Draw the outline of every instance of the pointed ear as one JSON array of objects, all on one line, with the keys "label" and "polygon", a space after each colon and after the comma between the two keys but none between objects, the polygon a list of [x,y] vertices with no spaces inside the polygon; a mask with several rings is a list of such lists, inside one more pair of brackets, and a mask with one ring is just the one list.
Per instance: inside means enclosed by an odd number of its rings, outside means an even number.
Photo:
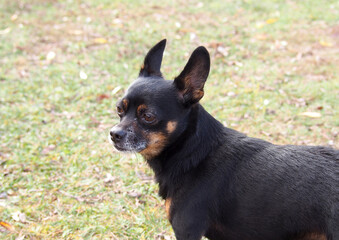
[{"label": "pointed ear", "polygon": [[139,76],[147,77],[148,76],[158,76],[162,77],[161,71],[160,71],[163,55],[164,50],[166,45],[166,39],[164,39],[158,43],[153,47],[150,49],[146,56],[144,60],[144,63],[141,68],[139,74]]},{"label": "pointed ear", "polygon": [[182,98],[185,105],[188,105],[196,103],[203,97],[204,93],[203,88],[209,74],[210,66],[210,57],[208,52],[205,47],[200,46],[193,52],[188,62],[179,76],[174,79],[174,86],[178,89],[179,93]]}]

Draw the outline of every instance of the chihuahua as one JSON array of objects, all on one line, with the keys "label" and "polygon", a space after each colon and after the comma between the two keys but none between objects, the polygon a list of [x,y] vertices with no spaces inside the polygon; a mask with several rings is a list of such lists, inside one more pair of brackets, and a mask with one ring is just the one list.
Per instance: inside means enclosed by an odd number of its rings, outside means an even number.
[{"label": "chihuahua", "polygon": [[165,80],[160,70],[166,40],[164,39],[150,49],[145,58],[138,77],[127,90],[124,96],[117,104],[117,112],[121,122],[110,130],[110,138],[115,148],[123,152],[137,152],[141,154],[155,173],[155,179],[159,186],[159,194],[165,201],[165,208],[177,240],[200,240],[203,236],[215,240],[339,240],[339,151],[328,147],[314,146],[276,145],[260,139],[249,137],[237,131],[225,127],[208,113],[199,103],[204,94],[204,85],[210,72],[210,59],[208,51],[202,45],[193,52],[182,72],[173,80]]}]

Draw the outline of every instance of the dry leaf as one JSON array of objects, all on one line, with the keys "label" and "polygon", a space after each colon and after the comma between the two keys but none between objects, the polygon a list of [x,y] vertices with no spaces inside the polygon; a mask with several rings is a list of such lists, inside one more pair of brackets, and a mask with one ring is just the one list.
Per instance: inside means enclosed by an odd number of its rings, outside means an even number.
[{"label": "dry leaf", "polygon": [[107,173],[106,176],[105,180],[104,178],[104,183],[109,183],[114,182],[115,178],[116,177],[114,177],[109,173]]},{"label": "dry leaf", "polygon": [[94,41],[94,43],[99,44],[106,44],[108,42],[107,39],[103,38],[95,38]]},{"label": "dry leaf", "polygon": [[328,47],[332,47],[333,45],[333,43],[323,40],[320,40],[319,42],[321,46]]},{"label": "dry leaf", "polygon": [[21,211],[16,211],[18,212],[14,212],[12,215],[12,218],[16,221],[24,223],[26,222],[26,218],[25,214],[20,212]]},{"label": "dry leaf", "polygon": [[258,22],[257,24],[256,22],[256,27],[260,29],[260,28],[264,27],[265,24],[262,22]]},{"label": "dry leaf", "polygon": [[16,238],[14,239],[16,240],[21,240],[25,239],[25,235],[20,235]]},{"label": "dry leaf", "polygon": [[11,21],[13,21],[17,20],[18,16],[19,15],[15,14],[11,16]]},{"label": "dry leaf", "polygon": [[0,195],[0,199],[6,199],[8,196],[6,192],[1,192]]},{"label": "dry leaf", "polygon": [[86,78],[87,80],[87,76],[88,77],[86,73],[82,71],[80,71],[79,75],[81,79],[85,80]]},{"label": "dry leaf", "polygon": [[266,22],[268,24],[272,24],[278,21],[278,19],[276,18],[269,18],[271,19],[267,19]]},{"label": "dry leaf", "polygon": [[115,87],[112,91],[112,95],[114,95],[119,92],[122,88],[121,86],[119,86]]},{"label": "dry leaf", "polygon": [[224,57],[228,56],[229,52],[228,53],[229,48],[226,48],[222,46],[218,46],[216,49],[216,53],[218,53],[222,55]]},{"label": "dry leaf", "polygon": [[305,116],[311,118],[320,118],[321,116],[321,114],[317,112],[305,112],[298,114],[301,116]]},{"label": "dry leaf", "polygon": [[14,226],[11,225],[11,224],[1,221],[0,222],[0,226],[1,226],[8,230],[9,231],[14,232],[15,230]]},{"label": "dry leaf", "polygon": [[83,34],[83,31],[81,30],[73,30],[69,31],[69,33],[75,35],[79,35]]},{"label": "dry leaf", "polygon": [[46,56],[46,60],[49,61],[53,60],[56,56],[56,53],[52,51],[48,52],[48,54]]},{"label": "dry leaf", "polygon": [[10,28],[5,28],[7,29],[0,30],[0,35],[4,35],[9,33],[11,30]]},{"label": "dry leaf", "polygon": [[133,192],[128,192],[127,196],[128,195],[130,197],[134,198],[138,198],[142,196],[142,194],[138,192],[132,191]]},{"label": "dry leaf", "polygon": [[98,101],[96,102],[100,102],[104,99],[109,99],[109,96],[106,94],[100,94],[98,95],[96,100]]},{"label": "dry leaf", "polygon": [[259,34],[255,36],[256,39],[261,40],[266,40],[267,39],[267,35],[263,34]]},{"label": "dry leaf", "polygon": [[41,152],[42,155],[47,155],[48,153],[56,148],[56,146],[52,144],[53,145],[50,145],[44,148]]},{"label": "dry leaf", "polygon": [[118,18],[117,18],[113,20],[112,25],[116,27],[117,28],[122,28],[123,26],[122,20]]}]

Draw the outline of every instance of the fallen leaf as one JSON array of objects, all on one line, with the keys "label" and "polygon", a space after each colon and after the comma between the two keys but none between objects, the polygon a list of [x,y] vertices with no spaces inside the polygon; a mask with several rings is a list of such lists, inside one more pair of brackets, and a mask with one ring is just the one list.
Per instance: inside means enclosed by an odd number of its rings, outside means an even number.
[{"label": "fallen leaf", "polygon": [[7,192],[8,195],[11,196],[15,195],[15,192],[11,189],[10,188]]},{"label": "fallen leaf", "polygon": [[69,33],[75,35],[79,35],[83,34],[83,31],[81,30],[73,30],[69,31]]},{"label": "fallen leaf", "polygon": [[17,20],[18,16],[19,15],[15,14],[11,16],[11,21],[13,21]]},{"label": "fallen leaf", "polygon": [[304,112],[299,114],[300,116],[304,116],[312,118],[320,118],[321,116],[321,114],[317,112]]},{"label": "fallen leaf", "polygon": [[218,46],[216,49],[216,53],[218,53],[222,55],[224,57],[228,56],[229,52],[228,51],[229,49],[222,46]]},{"label": "fallen leaf", "polygon": [[256,27],[260,29],[260,28],[264,27],[264,23],[262,22],[258,22],[257,24],[256,22]]},{"label": "fallen leaf", "polygon": [[114,95],[119,92],[122,88],[121,86],[119,86],[115,87],[112,91],[112,95]]},{"label": "fallen leaf", "polygon": [[8,196],[6,192],[1,192],[0,195],[0,199],[6,199]]},{"label": "fallen leaf", "polygon": [[106,94],[101,94],[97,96],[97,102],[100,102],[104,99],[109,99],[109,96]]},{"label": "fallen leaf", "polygon": [[267,25],[268,24],[272,24],[278,21],[278,19],[276,18],[270,18],[266,20]]},{"label": "fallen leaf", "polygon": [[11,225],[11,224],[1,221],[0,222],[0,226],[1,226],[8,230],[9,231],[14,232],[15,230],[14,226]]},{"label": "fallen leaf", "polygon": [[52,51],[48,52],[48,54],[46,56],[46,60],[49,61],[53,60],[56,56],[56,53]]},{"label": "fallen leaf", "polygon": [[321,46],[328,47],[332,47],[333,45],[333,43],[323,40],[320,40],[319,43]]},{"label": "fallen leaf", "polygon": [[213,41],[213,42],[208,43],[208,47],[212,48],[216,48],[224,43],[220,42]]},{"label": "fallen leaf", "polygon": [[122,28],[123,26],[122,20],[118,18],[117,18],[113,20],[112,25],[116,27],[117,28]]},{"label": "fallen leaf", "polygon": [[107,39],[103,38],[95,38],[94,41],[94,43],[99,44],[106,44],[108,42]]},{"label": "fallen leaf", "polygon": [[5,28],[7,29],[0,30],[0,35],[4,35],[9,33],[11,30],[10,28]]},{"label": "fallen leaf", "polygon": [[116,179],[109,173],[107,173],[106,176],[105,180],[104,178],[104,183],[110,183],[114,181]]},{"label": "fallen leaf", "polygon": [[256,39],[261,40],[266,40],[267,39],[267,35],[263,34],[259,34],[255,36]]},{"label": "fallen leaf", "polygon": [[20,235],[16,238],[14,239],[16,240],[21,240],[25,239],[25,235]]},{"label": "fallen leaf", "polygon": [[85,80],[85,79],[89,78],[88,77],[86,73],[82,71],[80,71],[79,75],[81,79]]},{"label": "fallen leaf", "polygon": [[130,192],[129,191],[127,195],[130,197],[134,198],[138,198],[142,196],[142,194],[134,191]]},{"label": "fallen leaf", "polygon": [[24,223],[26,222],[26,215],[23,213],[19,211],[16,212],[15,211],[12,215],[12,218],[16,221]]},{"label": "fallen leaf", "polygon": [[41,151],[42,156],[43,155],[46,155],[51,151],[55,149],[57,147],[54,145],[50,145],[46,147]]}]

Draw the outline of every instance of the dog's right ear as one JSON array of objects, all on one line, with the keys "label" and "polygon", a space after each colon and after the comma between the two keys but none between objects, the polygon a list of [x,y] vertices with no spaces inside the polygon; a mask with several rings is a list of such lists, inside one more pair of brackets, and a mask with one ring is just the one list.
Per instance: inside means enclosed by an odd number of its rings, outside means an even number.
[{"label": "dog's right ear", "polygon": [[162,74],[160,70],[163,56],[163,54],[166,44],[166,39],[164,39],[158,43],[153,47],[150,49],[146,56],[144,60],[144,63],[140,70],[139,75],[139,77],[157,76],[162,77]]}]

